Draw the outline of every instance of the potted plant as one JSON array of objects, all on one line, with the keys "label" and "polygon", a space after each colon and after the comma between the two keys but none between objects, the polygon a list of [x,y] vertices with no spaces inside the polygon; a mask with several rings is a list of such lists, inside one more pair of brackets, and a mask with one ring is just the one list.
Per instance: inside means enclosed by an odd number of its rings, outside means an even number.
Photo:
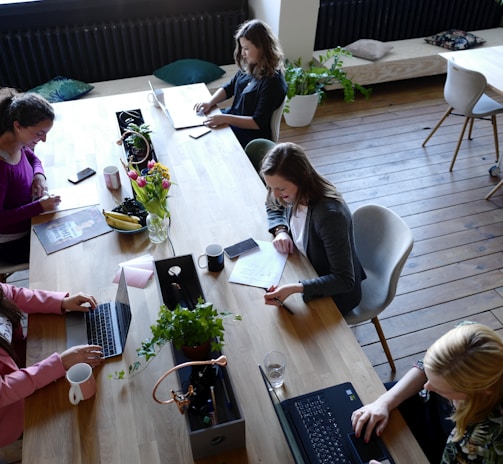
[{"label": "potted plant", "polygon": [[152,131],[149,125],[145,123],[137,124],[132,122],[128,124],[121,137],[117,142],[120,146],[124,141],[125,143],[126,156],[128,163],[134,163],[140,171],[146,168],[148,160],[156,160],[154,153],[150,135]]},{"label": "potted plant", "polygon": [[[302,66],[301,57],[294,62],[286,61],[285,70],[285,78],[287,85],[287,102],[284,110],[286,123],[291,126],[298,127],[307,125],[311,122],[317,107],[326,97],[326,87],[338,83],[342,86],[345,102],[352,102],[355,98],[355,91],[359,92],[368,99],[371,93],[371,89],[367,89],[361,85],[353,82],[342,68],[343,62],[341,57],[353,55],[342,47],[338,47],[327,51],[326,55],[320,55],[317,61],[311,59],[306,68]],[[326,65],[331,61],[330,67]]]},{"label": "potted plant", "polygon": [[[171,310],[165,305],[161,305],[157,320],[150,328],[153,336],[143,341],[137,351],[139,357],[144,358],[147,364],[168,342],[172,342],[174,348],[182,350],[189,359],[198,360],[207,359],[211,351],[221,351],[224,341],[224,333],[223,318],[232,315],[227,312],[219,312],[212,304],[200,298],[192,311],[177,304],[175,309]],[[128,373],[134,375],[140,372],[141,362],[137,361],[129,366]],[[118,379],[125,379],[126,371],[121,371],[110,377]],[[240,320],[240,316],[234,316],[235,320]]]}]

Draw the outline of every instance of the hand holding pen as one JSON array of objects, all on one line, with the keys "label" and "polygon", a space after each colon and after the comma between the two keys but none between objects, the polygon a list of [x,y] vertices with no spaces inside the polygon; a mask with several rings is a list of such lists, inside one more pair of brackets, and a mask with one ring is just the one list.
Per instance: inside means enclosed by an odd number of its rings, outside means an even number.
[{"label": "hand holding pen", "polygon": [[[280,297],[281,293],[281,287],[272,286],[266,290],[265,301],[266,304],[278,306],[284,309],[293,316],[294,312],[285,305],[283,301]],[[290,295],[286,295],[285,298]]]}]

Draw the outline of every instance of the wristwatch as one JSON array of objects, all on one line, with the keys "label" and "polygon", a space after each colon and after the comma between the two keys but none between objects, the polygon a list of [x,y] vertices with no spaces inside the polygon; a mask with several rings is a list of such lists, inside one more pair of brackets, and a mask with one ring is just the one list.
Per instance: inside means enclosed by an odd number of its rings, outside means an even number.
[{"label": "wristwatch", "polygon": [[285,231],[283,232],[288,232],[288,230],[287,226],[283,225],[279,225],[275,227],[273,231],[275,237],[279,232]]}]

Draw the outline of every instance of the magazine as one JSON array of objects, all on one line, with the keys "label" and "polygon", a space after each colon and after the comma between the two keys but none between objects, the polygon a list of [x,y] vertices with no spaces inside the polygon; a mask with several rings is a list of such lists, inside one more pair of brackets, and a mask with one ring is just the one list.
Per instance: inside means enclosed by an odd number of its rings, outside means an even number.
[{"label": "magazine", "polygon": [[65,216],[60,217],[34,226],[34,230],[45,250],[47,255],[63,249],[112,231],[112,229],[108,226],[102,213],[95,207],[90,207]]}]

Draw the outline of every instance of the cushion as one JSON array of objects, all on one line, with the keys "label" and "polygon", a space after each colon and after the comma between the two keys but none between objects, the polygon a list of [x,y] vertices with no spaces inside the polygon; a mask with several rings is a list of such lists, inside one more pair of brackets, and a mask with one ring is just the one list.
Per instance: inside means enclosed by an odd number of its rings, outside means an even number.
[{"label": "cushion", "polygon": [[198,83],[208,83],[221,77],[225,72],[223,69],[213,63],[197,59],[181,59],[157,69],[153,73],[155,76],[173,85],[184,85]]},{"label": "cushion", "polygon": [[31,92],[38,93],[51,103],[59,102],[77,99],[91,91],[95,86],[76,80],[61,76],[58,76],[43,84],[28,91]]},{"label": "cushion", "polygon": [[482,38],[471,33],[456,29],[451,29],[425,38],[425,42],[435,45],[451,50],[465,50],[487,42]]},{"label": "cushion", "polygon": [[393,46],[389,44],[377,40],[369,39],[360,39],[348,45],[344,48],[352,54],[353,56],[365,59],[374,61],[380,59],[392,50]]}]

